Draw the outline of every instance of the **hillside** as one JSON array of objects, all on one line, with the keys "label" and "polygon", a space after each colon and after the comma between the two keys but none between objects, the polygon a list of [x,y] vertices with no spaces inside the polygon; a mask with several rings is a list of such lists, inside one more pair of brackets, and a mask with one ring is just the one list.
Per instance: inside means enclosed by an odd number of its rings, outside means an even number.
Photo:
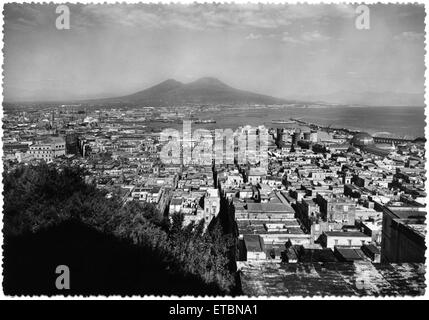
[{"label": "hillside", "polygon": [[142,105],[160,106],[167,105],[173,105],[183,103],[214,104],[278,104],[289,103],[290,101],[265,95],[257,94],[252,92],[236,89],[226,84],[215,78],[205,77],[189,83],[182,83],[173,79],[170,79],[151,87],[133,94],[124,96],[104,99],[100,99],[94,102],[105,103],[130,103]]},{"label": "hillside", "polygon": [[[233,239],[224,232],[217,218],[204,231],[204,221],[183,225],[184,215],[172,215],[172,221],[162,215],[156,207],[149,203],[131,201],[123,205],[117,196],[107,199],[104,191],[96,189],[95,185],[84,183],[85,172],[79,168],[63,166],[60,170],[51,165],[43,164],[35,166],[21,166],[3,175],[4,191],[3,233],[4,237],[4,291],[8,294],[166,294],[218,295],[232,293],[235,288],[234,261],[229,259],[229,248],[234,245]],[[72,290],[60,293],[55,286],[55,267],[63,264],[70,268]]]}]

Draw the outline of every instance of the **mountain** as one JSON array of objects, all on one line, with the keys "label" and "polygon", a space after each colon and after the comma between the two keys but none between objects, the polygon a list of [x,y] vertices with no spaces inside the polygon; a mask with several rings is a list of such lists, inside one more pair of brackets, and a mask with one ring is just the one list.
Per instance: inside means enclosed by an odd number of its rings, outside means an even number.
[{"label": "mountain", "polygon": [[106,103],[128,103],[154,106],[171,105],[183,103],[214,104],[281,104],[295,102],[282,99],[250,92],[233,88],[215,78],[205,77],[189,83],[182,83],[173,79],[170,79],[144,90],[137,92],[133,94],[119,97],[103,99],[97,99],[97,102]]},{"label": "mountain", "polygon": [[301,100],[322,102],[339,104],[354,105],[379,106],[424,106],[424,94],[405,93],[397,92],[360,92],[341,91],[329,94],[298,96],[294,97],[295,98]]}]

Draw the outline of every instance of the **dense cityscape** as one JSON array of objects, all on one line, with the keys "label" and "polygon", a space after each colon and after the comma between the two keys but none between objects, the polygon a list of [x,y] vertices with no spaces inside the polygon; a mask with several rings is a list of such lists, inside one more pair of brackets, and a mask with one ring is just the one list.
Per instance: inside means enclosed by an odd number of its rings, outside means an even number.
[{"label": "dense cityscape", "polygon": [[[205,231],[220,215],[224,229],[234,237],[234,249],[230,260],[237,266],[231,270],[238,275],[242,295],[271,295],[340,294],[356,295],[405,294],[418,295],[424,293],[424,266],[426,225],[425,190],[425,163],[424,138],[408,140],[398,138],[374,137],[364,132],[320,126],[299,120],[273,120],[268,143],[268,167],[264,168],[235,160],[233,164],[216,163],[214,159],[211,165],[164,164],[159,155],[164,143],[160,141],[161,124],[179,123],[188,118],[202,126],[211,122],[198,120],[205,111],[223,107],[190,105],[154,108],[149,106],[139,107],[68,105],[48,104],[44,106],[9,106],[4,110],[3,127],[3,161],[6,174],[21,166],[35,166],[45,162],[59,170],[65,166],[85,169],[85,182],[105,192],[106,199],[117,197],[123,206],[132,201],[154,204],[162,219],[172,221],[177,214],[183,216],[183,228],[203,221]],[[250,126],[238,127],[239,132],[259,132]]]},{"label": "dense cityscape", "polygon": [[[2,286],[4,294],[11,297],[55,297],[68,298],[96,296],[101,298],[158,297],[164,308],[156,309],[156,315],[183,316],[252,315],[278,309],[284,315],[295,309],[306,313],[310,308],[274,303],[265,308],[261,300],[303,300],[312,299],[374,300],[380,297],[424,299],[428,294],[426,284],[427,191],[426,152],[426,41],[427,15],[423,3],[370,4],[360,3],[197,3],[142,3],[6,3],[3,8],[2,193]],[[237,302],[199,305],[198,297],[238,298]],[[363,309],[351,306],[346,312]]]}]

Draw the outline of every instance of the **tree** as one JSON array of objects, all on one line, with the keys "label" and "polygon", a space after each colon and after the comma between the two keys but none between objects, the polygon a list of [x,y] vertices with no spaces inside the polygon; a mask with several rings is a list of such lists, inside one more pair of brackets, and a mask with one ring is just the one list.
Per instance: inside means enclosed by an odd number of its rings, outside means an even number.
[{"label": "tree", "polygon": [[184,215],[181,213],[174,213],[172,216],[172,222],[170,228],[170,235],[173,239],[176,236],[180,235],[181,230],[182,230],[184,218]]},{"label": "tree", "polygon": [[99,190],[92,184],[85,183],[85,173],[82,169],[66,166],[58,169],[51,165],[44,164],[35,166],[19,166],[15,169],[4,174],[4,232],[5,236],[35,233],[68,220],[77,220],[102,232],[143,248],[148,248],[156,253],[172,271],[183,275],[190,274],[198,277],[208,284],[214,284],[227,293],[234,284],[232,276],[228,268],[228,252],[232,239],[224,235],[221,225],[218,221],[212,229],[206,232],[204,220],[183,226],[184,214],[173,214],[170,227],[154,204],[131,201],[123,205],[118,197],[107,199],[106,192]]}]

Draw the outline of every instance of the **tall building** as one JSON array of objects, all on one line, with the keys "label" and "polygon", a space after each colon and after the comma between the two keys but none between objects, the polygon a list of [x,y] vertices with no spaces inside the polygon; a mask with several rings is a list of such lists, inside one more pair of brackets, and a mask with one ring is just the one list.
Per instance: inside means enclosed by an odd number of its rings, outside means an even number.
[{"label": "tall building", "polygon": [[298,141],[302,139],[301,130],[298,129],[293,133],[292,138],[292,144],[295,145],[296,145]]},{"label": "tall building", "polygon": [[310,141],[311,132],[309,131],[304,131],[303,134],[303,139],[309,141]]},{"label": "tall building", "polygon": [[283,143],[283,132],[284,132],[283,128],[277,128],[276,131],[276,141],[275,141],[277,146],[280,147],[282,147]]},{"label": "tall building", "polygon": [[426,211],[421,211],[422,208],[403,206],[384,207],[383,212],[381,261],[385,263],[395,263],[410,262],[423,263],[425,260],[425,252],[426,248],[425,243],[426,224],[425,223]]},{"label": "tall building", "polygon": [[311,130],[310,137],[310,141],[313,143],[317,143],[318,141],[318,134],[316,130]]},{"label": "tall building", "polygon": [[206,194],[204,198],[204,215],[206,220],[210,221],[215,217],[216,217],[220,210],[220,197],[219,190],[215,188],[208,188]]},{"label": "tall building", "polygon": [[72,132],[65,134],[66,150],[67,154],[77,154],[79,153],[78,144],[78,138],[76,133]]}]

